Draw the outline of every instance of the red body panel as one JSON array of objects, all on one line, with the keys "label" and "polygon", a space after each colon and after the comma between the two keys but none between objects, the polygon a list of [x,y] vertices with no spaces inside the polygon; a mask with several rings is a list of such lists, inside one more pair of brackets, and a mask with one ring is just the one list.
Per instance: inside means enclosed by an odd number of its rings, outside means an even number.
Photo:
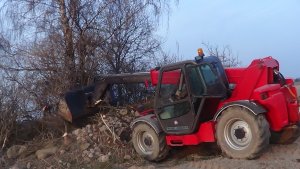
[{"label": "red body panel", "polygon": [[[286,80],[287,86],[282,86],[279,84],[274,84],[273,79],[273,69],[279,70],[279,64],[276,60],[271,57],[265,57],[267,58],[254,60],[247,68],[229,68],[225,69],[229,82],[236,85],[232,93],[231,97],[224,101],[220,103],[219,108],[221,108],[224,104],[229,103],[233,101],[244,100],[249,100],[258,103],[264,107],[267,111],[266,116],[270,126],[270,129],[274,131],[281,131],[285,127],[289,125],[294,124],[299,122],[299,116],[298,103],[295,97],[293,97],[297,95],[295,87],[293,85],[293,80],[290,79]],[[268,98],[261,98],[263,93]]]},{"label": "red body panel", "polygon": [[[286,85],[282,85],[277,82],[274,82],[274,69],[279,70],[279,62],[271,57],[265,57],[267,58],[253,60],[251,64],[246,68],[226,68],[225,70],[229,83],[235,85],[230,97],[218,103],[216,110],[221,110],[224,105],[236,101],[246,100],[254,102],[262,106],[266,111],[266,117],[272,131],[280,131],[285,127],[298,123],[299,123],[299,104],[296,97],[298,93],[293,85],[293,79],[286,79]],[[196,133],[185,135],[166,135],[167,144],[173,146],[192,145],[196,145],[202,142],[215,142],[214,133],[215,133],[214,128],[215,122],[211,120],[199,124],[199,128]],[[162,83],[174,83],[179,77],[179,73],[175,72],[168,77],[174,77],[169,79],[163,79]],[[156,85],[158,82],[159,71],[153,69],[151,72],[152,85]]]},{"label": "red body panel", "polygon": [[199,129],[195,134],[181,135],[167,135],[166,138],[167,144],[173,146],[193,145],[196,145],[203,142],[215,142],[214,131],[215,122],[211,121],[207,122],[205,122],[201,124],[200,123]]},{"label": "red body panel", "polygon": [[[170,71],[168,72],[164,72],[162,76],[163,78],[161,83],[164,84],[177,84],[180,78],[180,76],[181,72],[179,71]],[[150,77],[151,75],[151,81],[153,86],[156,86],[158,84],[159,78],[159,71],[158,71],[154,69],[149,72],[151,72]]]},{"label": "red body panel", "polygon": [[275,91],[269,91],[268,94],[269,96],[270,97],[264,100],[260,99],[258,99],[255,101],[264,106],[264,108],[267,108],[268,112],[266,113],[266,117],[269,123],[270,127],[273,131],[279,131],[285,126],[289,124],[289,120],[287,108],[286,104],[281,104],[286,102],[285,99],[285,97],[283,93]]}]

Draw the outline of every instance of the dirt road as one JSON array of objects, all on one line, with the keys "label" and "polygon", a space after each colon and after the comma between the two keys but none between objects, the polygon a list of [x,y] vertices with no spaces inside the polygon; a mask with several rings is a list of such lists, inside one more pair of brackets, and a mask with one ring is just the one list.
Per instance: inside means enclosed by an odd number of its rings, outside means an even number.
[{"label": "dirt road", "polygon": [[247,160],[231,159],[223,157],[220,152],[218,152],[216,148],[212,148],[205,146],[207,145],[187,148],[183,148],[182,150],[174,150],[168,160],[161,162],[157,164],[153,163],[150,163],[141,167],[133,166],[129,169],[152,169],[157,168],[164,169],[162,168],[183,169],[300,169],[300,138],[292,144],[286,145],[271,145],[261,157],[257,159],[253,160]]},{"label": "dirt road", "polygon": [[217,157],[207,160],[199,160],[195,159],[194,161],[187,162],[173,167],[179,169],[193,169],[191,168],[198,169],[300,169],[300,138],[295,143],[288,145],[271,145],[267,152],[258,159],[254,160],[244,160],[230,159],[222,157]]}]

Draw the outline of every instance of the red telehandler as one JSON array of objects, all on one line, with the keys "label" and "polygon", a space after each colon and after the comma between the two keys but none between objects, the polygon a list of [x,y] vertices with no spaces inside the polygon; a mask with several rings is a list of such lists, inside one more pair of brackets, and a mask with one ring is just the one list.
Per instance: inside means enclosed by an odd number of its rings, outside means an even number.
[{"label": "red telehandler", "polygon": [[202,50],[198,50],[198,55],[194,60],[178,62],[153,69],[148,73],[144,73],[113,75],[106,75],[94,85],[81,90],[68,92],[65,97],[69,110],[64,116],[67,120],[71,121],[85,114],[97,111],[97,104],[104,96],[111,84],[116,83],[132,83],[150,81],[155,88],[155,96],[153,109],[141,110],[142,116],[136,119],[131,123],[132,133],[132,142],[137,153],[149,161],[160,161],[166,157],[171,147],[176,146],[197,145],[204,142],[217,142],[223,153],[230,158],[252,159],[258,157],[268,146],[270,142],[277,143],[291,143],[299,137],[299,103],[293,80],[285,78],[279,71],[279,62],[271,57],[253,60],[247,68],[224,68],[218,58],[214,56],[204,57]]}]

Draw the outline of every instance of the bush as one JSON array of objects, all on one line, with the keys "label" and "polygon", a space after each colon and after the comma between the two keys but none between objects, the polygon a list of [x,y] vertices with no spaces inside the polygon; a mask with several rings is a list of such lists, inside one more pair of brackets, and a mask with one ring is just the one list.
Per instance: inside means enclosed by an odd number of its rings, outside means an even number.
[{"label": "bush", "polygon": [[1,105],[0,116],[0,142],[1,150],[3,150],[6,146],[7,145],[9,140],[13,134],[14,130],[15,132],[16,124],[16,120],[17,116],[15,112],[14,114],[12,110],[11,112],[11,108],[7,109],[5,106],[4,109]]}]

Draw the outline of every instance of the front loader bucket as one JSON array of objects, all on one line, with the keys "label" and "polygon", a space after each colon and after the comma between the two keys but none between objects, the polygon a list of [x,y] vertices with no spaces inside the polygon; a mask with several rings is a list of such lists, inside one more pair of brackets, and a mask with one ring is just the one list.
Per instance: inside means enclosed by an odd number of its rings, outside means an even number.
[{"label": "front loader bucket", "polygon": [[60,112],[59,110],[59,115],[63,117],[66,121],[72,122],[77,119],[81,117],[96,113],[101,109],[98,106],[99,101],[104,100],[107,91],[112,84],[119,84],[138,83],[142,83],[150,79],[150,74],[147,72],[143,72],[139,73],[130,73],[110,75],[104,75],[96,79],[96,81],[93,85],[80,89],[70,91],[65,94],[65,101],[61,101],[59,106]]},{"label": "front loader bucket", "polygon": [[93,92],[93,88],[89,88],[89,90],[79,90],[71,91],[67,92],[65,96],[65,100],[67,104],[72,117],[72,120],[74,120],[79,117],[83,116],[89,112],[86,112],[87,108],[88,98],[88,93]]},{"label": "front loader bucket", "polygon": [[67,106],[68,109],[66,109],[62,111],[60,111],[60,115],[66,120],[72,122],[77,119],[83,116],[86,116],[97,112],[99,109],[95,104],[95,103],[105,92],[107,85],[105,83],[101,85],[98,84],[96,88],[96,85],[89,86],[82,89],[73,90],[66,93],[65,96],[65,102]]}]

